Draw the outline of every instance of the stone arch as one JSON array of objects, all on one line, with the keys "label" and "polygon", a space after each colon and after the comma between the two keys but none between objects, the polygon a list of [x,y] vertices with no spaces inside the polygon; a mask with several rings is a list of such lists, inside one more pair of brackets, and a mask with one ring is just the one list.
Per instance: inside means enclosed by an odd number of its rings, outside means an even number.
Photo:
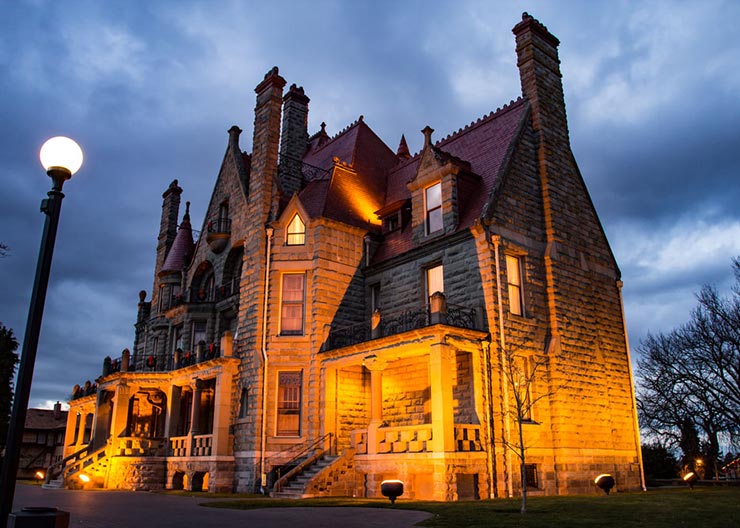
[{"label": "stone arch", "polygon": [[173,475],[171,484],[170,489],[175,490],[183,490],[187,488],[185,488],[187,476],[184,471],[175,471]]},{"label": "stone arch", "polygon": [[241,275],[244,251],[243,245],[239,245],[231,249],[224,264],[223,273],[223,286],[227,286],[236,284],[237,286]]},{"label": "stone arch", "polygon": [[198,471],[193,473],[191,483],[192,483],[190,491],[208,491],[208,483],[209,477],[208,472]]},{"label": "stone arch", "polygon": [[213,267],[210,261],[206,260],[199,264],[191,282],[191,302],[205,302],[214,300],[215,288],[215,275]]}]

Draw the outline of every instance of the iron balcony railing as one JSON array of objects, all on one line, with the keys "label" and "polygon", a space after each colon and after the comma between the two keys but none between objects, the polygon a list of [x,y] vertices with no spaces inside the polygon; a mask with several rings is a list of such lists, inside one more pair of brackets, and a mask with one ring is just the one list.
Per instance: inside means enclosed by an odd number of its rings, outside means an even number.
[{"label": "iron balcony railing", "polygon": [[380,312],[380,317],[374,332],[372,326],[372,320],[350,325],[332,325],[324,345],[324,350],[330,350],[353,345],[379,338],[394,335],[440,323],[455,327],[477,330],[483,330],[483,323],[481,319],[481,309],[448,304],[444,313],[433,314],[429,305],[400,311],[388,312]]}]

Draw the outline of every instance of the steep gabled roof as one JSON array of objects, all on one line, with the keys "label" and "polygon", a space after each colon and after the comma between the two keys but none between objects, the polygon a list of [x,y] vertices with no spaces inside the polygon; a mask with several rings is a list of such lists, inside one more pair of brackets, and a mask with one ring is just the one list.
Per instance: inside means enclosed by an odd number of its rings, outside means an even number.
[{"label": "steep gabled roof", "polygon": [[[515,137],[525,113],[526,103],[520,98],[489,114],[435,143],[434,148],[443,153],[468,163],[473,174],[481,177],[475,185],[479,187],[465,194],[466,201],[460,212],[458,231],[469,228],[481,214],[491,192],[496,184],[509,147]],[[411,194],[406,184],[415,177],[421,156],[419,152],[410,159],[401,161],[387,175],[387,185],[386,204],[409,199]],[[410,223],[404,229],[387,234],[374,255],[374,262],[380,262],[409,250],[413,247]]]},{"label": "steep gabled roof", "polygon": [[318,147],[309,146],[309,150],[302,161],[306,164],[326,171],[311,179],[300,193],[301,202],[312,217],[322,216],[364,228],[370,227],[368,222],[375,223],[374,211],[383,206],[387,171],[397,162],[396,156],[366,124],[362,117],[331,139]]}]

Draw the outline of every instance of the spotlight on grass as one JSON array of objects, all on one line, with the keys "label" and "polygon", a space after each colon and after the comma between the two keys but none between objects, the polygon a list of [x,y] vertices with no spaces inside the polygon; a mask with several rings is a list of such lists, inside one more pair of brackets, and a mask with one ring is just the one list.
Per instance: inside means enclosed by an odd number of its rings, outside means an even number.
[{"label": "spotlight on grass", "polygon": [[35,478],[39,480],[43,480],[45,476],[44,472],[40,471],[37,471],[34,476]]},{"label": "spotlight on grass", "polygon": [[381,491],[382,495],[388,497],[392,505],[395,503],[396,498],[402,495],[404,490],[404,485],[402,481],[398,480],[386,480],[381,483]]},{"label": "spotlight on grass", "polygon": [[683,476],[683,479],[687,484],[690,489],[694,489],[693,488],[695,484],[699,479],[698,475],[694,472],[690,472]]},{"label": "spotlight on grass", "polygon": [[86,483],[90,482],[90,478],[88,475],[84,474],[80,474],[79,476],[79,480],[84,483]]},{"label": "spotlight on grass", "polygon": [[606,495],[609,495],[611,490],[615,484],[615,480],[613,476],[609,474],[601,474],[596,477],[594,481],[597,486],[604,491]]}]

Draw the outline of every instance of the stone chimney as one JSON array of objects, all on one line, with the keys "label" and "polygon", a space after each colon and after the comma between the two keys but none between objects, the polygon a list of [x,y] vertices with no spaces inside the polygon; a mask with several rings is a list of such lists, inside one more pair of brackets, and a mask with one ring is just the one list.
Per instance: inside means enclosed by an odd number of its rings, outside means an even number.
[{"label": "stone chimney", "polygon": [[178,180],[174,179],[171,183],[166,191],[162,195],[163,199],[160,229],[158,240],[154,277],[154,286],[152,290],[152,303],[156,306],[159,289],[159,273],[172,246],[177,234],[179,209],[181,195],[183,190],[178,186]]},{"label": "stone chimney", "polygon": [[282,90],[287,82],[279,75],[277,67],[273,67],[265,76],[263,81],[254,89],[257,95],[254,120],[253,143],[248,197],[249,201],[250,215],[249,221],[255,225],[263,226],[268,220],[272,202],[275,197],[275,190],[274,185],[277,180],[277,171],[280,136],[280,125],[282,101]]},{"label": "stone chimney", "polygon": [[305,94],[303,88],[292,84],[283,98],[283,115],[280,151],[281,155],[279,173],[282,190],[287,198],[301,190],[303,182],[302,171],[302,159],[308,145],[308,104],[310,100]]},{"label": "stone chimney", "polygon": [[569,145],[568,130],[558,53],[559,40],[547,30],[545,26],[524,11],[521,22],[512,29],[516,39],[516,48],[522,93],[531,105],[533,126],[535,130],[549,139]]},{"label": "stone chimney", "polygon": [[61,405],[60,401],[58,401],[54,404],[53,411],[53,417],[56,421],[61,419]]}]

